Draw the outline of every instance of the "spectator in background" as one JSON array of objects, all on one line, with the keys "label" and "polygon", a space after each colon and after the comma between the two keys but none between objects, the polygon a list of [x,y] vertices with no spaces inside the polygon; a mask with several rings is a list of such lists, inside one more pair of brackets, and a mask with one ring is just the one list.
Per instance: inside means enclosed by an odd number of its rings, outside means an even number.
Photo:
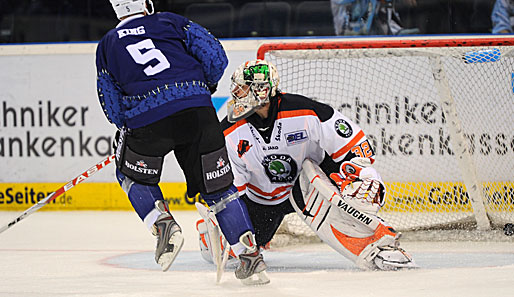
[{"label": "spectator in background", "polygon": [[[331,0],[331,5],[336,35],[397,35],[414,34],[419,33],[419,29],[405,29],[402,25],[399,14],[395,11],[394,4],[394,0]],[[403,0],[409,5],[416,6],[416,0]]]},{"label": "spectator in background", "polygon": [[492,32],[493,34],[504,33],[513,33],[514,21],[514,0],[496,0],[495,4],[492,11],[491,18],[493,26]]}]

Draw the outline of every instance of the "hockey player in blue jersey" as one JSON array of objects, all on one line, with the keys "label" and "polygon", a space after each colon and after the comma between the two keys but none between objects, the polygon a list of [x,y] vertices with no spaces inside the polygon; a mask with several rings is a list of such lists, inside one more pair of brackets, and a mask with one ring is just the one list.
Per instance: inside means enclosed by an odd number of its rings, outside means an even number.
[{"label": "hockey player in blue jersey", "polygon": [[225,145],[224,137],[215,110],[212,105],[211,96],[228,63],[226,55],[219,41],[204,28],[184,17],[171,13],[153,13],[152,0],[109,0],[121,22],[104,36],[98,44],[96,56],[98,97],[107,119],[119,129],[116,139],[116,176],[138,215],[157,238],[155,258],[164,271],[168,270],[181,248],[183,240],[181,229],[173,217],[158,184],[162,173],[164,156],[173,151],[187,181],[187,196],[192,197],[199,193],[213,211],[224,235],[233,248],[239,251],[241,260],[246,262],[236,270],[236,277],[244,279],[267,269],[255,244],[254,231],[245,204],[239,200],[237,189],[233,185],[233,176]]}]

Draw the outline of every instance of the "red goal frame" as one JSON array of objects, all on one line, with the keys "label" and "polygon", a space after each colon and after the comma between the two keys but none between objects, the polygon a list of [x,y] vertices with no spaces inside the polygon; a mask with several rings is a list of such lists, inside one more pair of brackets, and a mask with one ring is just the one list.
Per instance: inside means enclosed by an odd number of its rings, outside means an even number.
[{"label": "red goal frame", "polygon": [[329,49],[346,49],[387,48],[410,48],[417,47],[421,48],[434,47],[453,47],[476,46],[514,46],[514,37],[510,36],[506,37],[479,37],[476,36],[468,38],[457,38],[411,39],[368,39],[364,40],[358,39],[350,39],[331,40],[300,42],[265,43],[260,46],[257,51],[257,59],[264,59],[266,52],[278,50],[306,50]]}]

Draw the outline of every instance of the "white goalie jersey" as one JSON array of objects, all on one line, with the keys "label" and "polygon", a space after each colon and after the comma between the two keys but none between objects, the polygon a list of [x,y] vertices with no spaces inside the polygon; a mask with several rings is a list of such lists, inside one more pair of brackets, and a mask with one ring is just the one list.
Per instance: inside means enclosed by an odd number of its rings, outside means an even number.
[{"label": "white goalie jersey", "polygon": [[288,199],[292,188],[302,169],[303,160],[309,159],[318,164],[322,162],[327,153],[336,163],[342,160],[348,155],[369,158],[374,158],[374,152],[368,140],[359,126],[348,118],[329,106],[312,100],[303,96],[290,94],[279,94],[271,103],[268,121],[274,119],[272,126],[266,127],[259,127],[260,117],[256,114],[232,124],[225,119],[223,125],[227,148],[235,178],[234,183],[241,194],[246,194],[248,198],[257,203],[268,205],[276,205]]}]

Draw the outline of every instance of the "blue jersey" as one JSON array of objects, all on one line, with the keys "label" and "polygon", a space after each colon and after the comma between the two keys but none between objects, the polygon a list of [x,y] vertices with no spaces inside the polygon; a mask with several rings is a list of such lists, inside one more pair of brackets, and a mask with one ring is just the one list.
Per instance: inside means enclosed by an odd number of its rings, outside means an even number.
[{"label": "blue jersey", "polygon": [[123,20],[118,26],[107,33],[98,44],[96,55],[98,97],[105,114],[109,121],[119,127],[138,128],[149,124],[187,108],[212,105],[208,86],[216,84],[223,74],[228,62],[226,55],[219,41],[204,28],[184,17],[171,13],[160,13],[146,16],[136,15]]}]

